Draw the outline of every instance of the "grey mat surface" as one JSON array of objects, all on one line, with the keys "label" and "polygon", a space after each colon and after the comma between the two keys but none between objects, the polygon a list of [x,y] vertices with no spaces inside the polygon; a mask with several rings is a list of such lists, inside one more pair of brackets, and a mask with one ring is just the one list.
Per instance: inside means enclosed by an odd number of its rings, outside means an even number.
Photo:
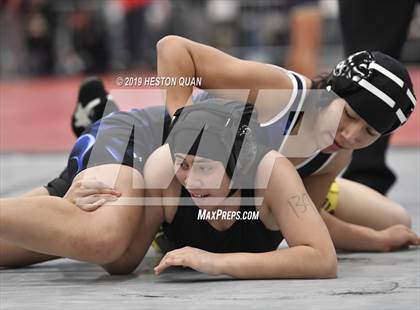
[{"label": "grey mat surface", "polygon": [[[211,277],[190,270],[180,269],[173,269],[159,277],[153,275],[152,268],[160,258],[151,250],[136,272],[130,276],[109,276],[98,267],[90,264],[64,259],[48,262],[31,267],[19,269],[0,269],[0,309],[212,309],[220,308],[239,309],[414,309],[420,309],[420,248],[413,248],[409,250],[383,254],[371,253],[339,253],[339,274],[336,280],[235,280],[225,277]],[[0,196],[15,196],[44,183],[59,173],[67,157],[61,154],[40,154],[34,155],[4,154],[0,156],[1,172]],[[420,233],[419,218],[420,153],[419,149],[392,149],[389,155],[390,164],[400,177],[398,182],[389,195],[405,206],[412,216],[415,232]]]}]

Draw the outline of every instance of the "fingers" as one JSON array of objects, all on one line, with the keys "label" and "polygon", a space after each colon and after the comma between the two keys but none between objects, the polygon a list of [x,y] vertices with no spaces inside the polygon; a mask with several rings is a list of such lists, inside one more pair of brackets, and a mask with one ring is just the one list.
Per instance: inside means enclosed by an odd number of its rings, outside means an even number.
[{"label": "fingers", "polygon": [[75,205],[80,208],[86,211],[91,211],[95,210],[104,204],[108,202],[111,202],[117,200],[118,198],[112,195],[104,194],[95,194],[97,195],[93,195],[85,197],[79,197],[75,199]]},{"label": "fingers", "polygon": [[416,234],[416,233],[411,230],[409,230],[409,238],[408,236],[409,240],[409,244],[412,245],[420,245],[420,239]]},{"label": "fingers", "polygon": [[158,265],[155,267],[154,268],[155,275],[158,276],[166,269],[170,266],[170,261],[166,260],[164,262],[160,262],[159,265]]},{"label": "fingers", "polygon": [[399,245],[396,244],[392,249],[393,250],[403,249],[407,249],[411,246],[409,245],[413,245],[415,246],[420,245],[420,239],[414,231],[413,231],[409,228],[405,226],[400,228],[403,230],[401,237],[402,237]]},{"label": "fingers", "polygon": [[94,179],[84,179],[77,182],[77,187],[79,187],[81,191],[85,192],[88,196],[92,193],[101,193],[106,194],[104,193],[115,194],[121,194],[117,192],[113,186],[106,184],[101,181]]},{"label": "fingers", "polygon": [[103,189],[86,189],[80,188],[77,194],[80,196],[88,196],[96,194],[105,194],[112,195],[117,197],[121,196],[121,193],[113,189],[107,189],[109,188]]},{"label": "fingers", "polygon": [[71,195],[77,198],[89,196],[97,194],[105,194],[112,195],[117,197],[121,196],[121,193],[117,191],[113,187],[95,179],[84,179],[77,182],[76,183]]},{"label": "fingers", "polygon": [[98,189],[113,188],[113,187],[95,179],[84,179],[79,181],[79,186],[88,189]]},{"label": "fingers", "polygon": [[169,267],[172,266],[183,266],[188,267],[188,264],[185,256],[181,248],[167,253],[161,260],[159,264],[155,267],[154,266],[155,275],[158,276],[165,270]]},{"label": "fingers", "polygon": [[171,258],[164,258],[166,259],[162,259],[159,264],[155,267],[154,268],[155,275],[158,276],[165,270],[172,265],[172,261],[173,262]]},{"label": "fingers", "polygon": [[115,201],[119,198],[112,195],[104,194],[94,194],[96,195],[92,195],[84,197],[79,197],[75,199],[76,204],[80,204],[78,205],[93,203],[100,200],[111,201]]},{"label": "fingers", "polygon": [[93,203],[87,204],[83,204],[77,205],[77,206],[85,211],[86,211],[90,212],[95,210],[99,208],[100,206],[106,202],[106,200],[105,199],[101,199]]},{"label": "fingers", "polygon": [[160,275],[163,271],[169,267],[171,262],[171,256],[174,255],[175,250],[167,253],[166,253],[157,266],[154,267],[155,274],[156,276]]},{"label": "fingers", "polygon": [[402,226],[401,229],[403,229],[406,233],[406,243],[407,247],[410,245],[420,245],[420,239],[414,231],[409,228],[405,226]]}]

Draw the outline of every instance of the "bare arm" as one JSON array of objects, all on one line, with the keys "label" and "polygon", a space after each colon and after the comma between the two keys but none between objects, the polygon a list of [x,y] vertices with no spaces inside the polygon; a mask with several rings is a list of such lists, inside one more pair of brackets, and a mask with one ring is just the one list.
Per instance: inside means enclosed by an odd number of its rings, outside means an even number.
[{"label": "bare arm", "polygon": [[[277,157],[265,195],[265,199],[290,248],[260,254],[248,253],[237,253],[223,254],[222,263],[222,272],[238,278],[330,278],[336,276],[336,259],[335,250],[327,230],[314,205],[310,199],[295,169],[287,159]],[[263,165],[259,169],[266,170]]]},{"label": "bare arm", "polygon": [[348,162],[350,158],[350,153],[340,152],[330,163],[321,174],[310,176],[304,179],[305,186],[312,199],[316,204],[319,211],[329,231],[335,247],[339,249],[350,251],[386,251],[399,249],[402,246],[412,244],[418,244],[418,238],[413,231],[402,225],[396,225],[380,231],[364,226],[359,225],[346,222],[329,213],[322,209],[324,201],[330,186],[335,179]]},{"label": "bare arm", "polygon": [[[240,89],[249,92],[248,102],[254,103],[257,99],[258,91],[264,89],[282,90],[281,92],[264,98],[264,108],[263,114],[278,113],[287,103],[291,93],[292,83],[287,74],[282,70],[266,64],[238,59],[212,47],[177,36],[166,36],[157,43],[158,66],[158,75],[166,77],[199,77],[203,79],[200,88],[210,90]],[[193,89],[192,87],[182,87],[178,85],[166,88],[166,96],[167,108],[171,115],[179,108],[184,106],[190,99]],[[233,98],[246,100],[246,96],[241,98]]]},{"label": "bare arm", "polygon": [[348,251],[381,251],[381,245],[378,232],[368,227],[353,224],[343,221],[323,210],[319,211],[330,233],[332,239],[336,248]]},{"label": "bare arm", "polygon": [[314,202],[328,228],[335,247],[344,250],[357,251],[378,249],[379,248],[376,231],[372,229],[358,225],[351,224],[341,220],[322,209],[325,200],[330,186],[341,171],[348,163],[351,157],[351,153],[343,151],[336,155],[336,156],[320,174],[316,175],[312,175],[304,179],[305,186],[310,196]]},{"label": "bare arm", "polygon": [[319,173],[311,175],[307,177],[303,178],[303,182],[307,191],[318,210],[321,209],[324,203],[331,185],[342,170],[347,166],[351,159],[351,151],[344,150],[337,153],[333,159],[329,162],[327,166],[322,169]]}]

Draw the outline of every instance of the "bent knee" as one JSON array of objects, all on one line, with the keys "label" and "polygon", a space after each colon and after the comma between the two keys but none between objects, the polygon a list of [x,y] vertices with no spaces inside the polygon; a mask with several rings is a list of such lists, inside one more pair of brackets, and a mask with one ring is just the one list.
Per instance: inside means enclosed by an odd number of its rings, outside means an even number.
[{"label": "bent knee", "polygon": [[394,218],[395,222],[394,224],[400,224],[404,225],[409,228],[411,228],[412,224],[411,218],[407,211],[400,205],[397,204],[395,207],[395,211],[394,209],[395,214]]},{"label": "bent knee", "polygon": [[396,225],[403,225],[411,229],[411,218],[406,209],[396,202],[392,202],[392,204],[388,204],[384,209],[383,214],[379,214],[377,218],[382,219],[381,224],[374,229],[385,229],[391,226]]},{"label": "bent knee", "polygon": [[128,248],[131,241],[130,235],[121,230],[117,229],[103,233],[99,236],[93,236],[89,241],[90,255],[92,258],[91,260],[96,263],[101,265],[105,265],[115,261],[125,253]]}]

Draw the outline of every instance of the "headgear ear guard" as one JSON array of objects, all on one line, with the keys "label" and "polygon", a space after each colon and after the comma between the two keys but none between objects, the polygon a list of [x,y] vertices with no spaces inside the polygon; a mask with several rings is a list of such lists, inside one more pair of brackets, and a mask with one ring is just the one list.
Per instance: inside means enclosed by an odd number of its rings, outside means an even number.
[{"label": "headgear ear guard", "polygon": [[361,51],[350,56],[338,64],[329,76],[327,90],[332,90],[339,96],[347,101],[352,108],[357,113],[371,126],[380,133],[384,135],[391,133],[405,123],[413,111],[416,104],[416,99],[413,93],[413,86],[407,70],[401,63],[389,56],[377,51],[373,52]]},{"label": "headgear ear guard", "polygon": [[[258,151],[256,130],[259,128],[256,112],[253,105],[232,101],[228,101],[221,99],[212,98],[180,109],[175,112],[171,127],[170,134],[167,141],[170,147],[172,156],[178,151],[189,154],[198,155],[212,159],[226,162],[226,172],[231,179],[236,171],[235,176],[244,176],[249,177],[248,174],[255,163]],[[224,154],[220,154],[220,148],[215,148],[210,143],[206,143],[206,139],[218,139],[213,143],[220,145]],[[176,138],[182,134],[183,139]],[[205,139],[203,133],[207,133]],[[202,138],[204,142],[200,144]]]}]

